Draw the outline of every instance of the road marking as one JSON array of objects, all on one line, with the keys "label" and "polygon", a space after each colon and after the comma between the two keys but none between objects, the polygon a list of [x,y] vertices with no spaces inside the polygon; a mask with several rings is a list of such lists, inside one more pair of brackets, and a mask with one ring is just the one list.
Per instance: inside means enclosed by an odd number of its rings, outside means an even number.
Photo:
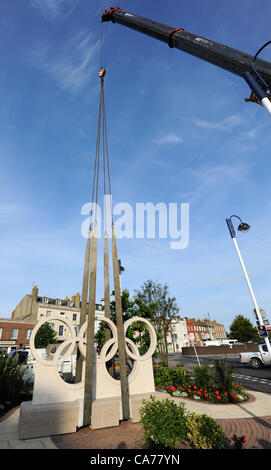
[{"label": "road marking", "polygon": [[257,382],[262,384],[269,385],[271,386],[271,381],[268,379],[264,379],[256,378],[253,376],[245,376],[233,374],[234,377],[239,379],[253,381],[253,382]]}]

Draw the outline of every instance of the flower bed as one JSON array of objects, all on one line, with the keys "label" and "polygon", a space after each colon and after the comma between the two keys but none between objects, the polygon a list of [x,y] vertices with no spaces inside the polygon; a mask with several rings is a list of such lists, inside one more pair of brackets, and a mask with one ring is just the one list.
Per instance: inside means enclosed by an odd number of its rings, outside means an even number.
[{"label": "flower bed", "polygon": [[238,403],[250,400],[242,384],[237,384],[232,378],[233,369],[227,365],[224,360],[215,361],[214,365],[195,366],[192,373],[184,370],[182,365],[179,363],[175,369],[170,369],[166,364],[161,365],[155,376],[156,391],[168,393],[175,397],[188,398],[217,404]]},{"label": "flower bed", "polygon": [[194,385],[182,386],[175,386],[171,385],[165,386],[156,386],[156,391],[161,392],[167,393],[175,397],[188,398],[196,400],[200,400],[208,402],[221,404],[228,403],[237,403],[247,401],[249,398],[247,394],[244,391],[241,385],[234,385],[236,392],[230,394],[217,390],[215,386],[212,386],[211,389],[198,388]]}]

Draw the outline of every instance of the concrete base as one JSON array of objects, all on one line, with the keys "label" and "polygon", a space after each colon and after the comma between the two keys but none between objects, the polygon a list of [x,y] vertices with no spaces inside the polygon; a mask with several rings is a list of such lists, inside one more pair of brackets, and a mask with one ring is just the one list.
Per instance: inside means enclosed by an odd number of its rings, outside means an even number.
[{"label": "concrete base", "polygon": [[134,395],[130,397],[130,403],[131,417],[130,422],[135,423],[140,422],[140,415],[139,410],[143,405],[142,400],[150,401],[152,396],[156,399],[163,400],[169,397],[170,396],[165,396],[166,394],[159,393],[157,392],[152,392],[154,393],[142,394]]},{"label": "concrete base", "polygon": [[[79,399],[70,402],[39,404],[32,404],[32,402],[23,402],[20,409],[19,430],[19,439],[28,439],[49,436],[72,433],[76,432],[82,425],[83,421],[83,400]],[[119,426],[120,421],[123,419],[121,398],[116,397],[93,400],[92,411],[91,429],[100,429]],[[135,423],[140,422],[140,415],[139,411],[142,406],[142,400],[150,401],[152,395],[157,399],[162,400],[166,398],[163,394],[154,392],[146,394],[139,394],[130,396],[130,422]]]},{"label": "concrete base", "polygon": [[79,421],[79,399],[71,402],[57,403],[53,403],[34,405],[30,402],[23,402],[20,407],[19,430],[19,439],[28,439],[40,437],[64,434],[76,432]]},{"label": "concrete base", "polygon": [[119,423],[122,418],[121,399],[118,397],[109,398],[99,399],[93,401],[92,408],[91,429],[99,429],[109,427],[119,426]]}]

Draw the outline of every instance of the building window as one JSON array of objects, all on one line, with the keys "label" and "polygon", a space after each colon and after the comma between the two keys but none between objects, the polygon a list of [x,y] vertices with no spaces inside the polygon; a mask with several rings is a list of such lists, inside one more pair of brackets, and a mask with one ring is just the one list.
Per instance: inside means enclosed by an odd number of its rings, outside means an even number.
[{"label": "building window", "polygon": [[73,307],[73,305],[74,305],[72,301],[69,301],[68,304],[68,306]]},{"label": "building window", "polygon": [[64,317],[65,317],[65,312],[60,312],[60,315]]},{"label": "building window", "polygon": [[73,314],[73,321],[76,321],[77,319],[77,314]]},{"label": "building window", "polygon": [[12,329],[12,332],[11,339],[17,339],[18,337],[18,331],[20,330],[16,329]]},{"label": "building window", "polygon": [[4,329],[0,328],[0,338],[1,340],[3,330]]},{"label": "building window", "polygon": [[62,304],[61,300],[57,299],[55,302],[56,305],[61,305]]},{"label": "building window", "polygon": [[60,325],[59,328],[59,336],[63,336],[63,332],[64,328],[63,325]]},{"label": "building window", "polygon": [[30,335],[32,330],[31,329],[27,329],[26,331],[25,338],[28,339],[30,338]]},{"label": "building window", "polygon": [[46,317],[49,317],[51,315],[51,311],[46,311]]},{"label": "building window", "polygon": [[79,328],[80,327],[76,326],[74,328],[76,336],[78,335]]},{"label": "building window", "polygon": [[47,298],[42,298],[42,303],[48,304],[49,303],[49,299]]}]

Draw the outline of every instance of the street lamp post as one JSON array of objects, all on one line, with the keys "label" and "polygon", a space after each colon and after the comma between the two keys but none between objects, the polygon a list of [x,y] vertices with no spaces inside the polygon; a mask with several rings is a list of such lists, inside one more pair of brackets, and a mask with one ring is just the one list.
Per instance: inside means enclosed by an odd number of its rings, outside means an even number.
[{"label": "street lamp post", "polygon": [[[245,265],[237,243],[236,238],[236,233],[231,219],[234,217],[238,218],[241,221],[238,227],[238,231],[244,232],[249,230],[250,226],[242,221],[239,216],[233,215],[231,217],[226,219],[226,222],[231,236],[238,256],[240,263],[244,273],[245,277],[252,299],[255,308],[255,312],[260,326],[264,327],[264,323],[259,307],[257,303],[256,298],[251,285]],[[271,347],[269,339],[266,335],[264,338],[269,354],[269,363],[271,359]]]},{"label": "street lamp post", "polygon": [[121,279],[121,273],[126,270],[125,269],[121,264],[121,260],[119,259],[118,261],[119,271],[120,287],[120,291],[122,296],[122,292]]}]

